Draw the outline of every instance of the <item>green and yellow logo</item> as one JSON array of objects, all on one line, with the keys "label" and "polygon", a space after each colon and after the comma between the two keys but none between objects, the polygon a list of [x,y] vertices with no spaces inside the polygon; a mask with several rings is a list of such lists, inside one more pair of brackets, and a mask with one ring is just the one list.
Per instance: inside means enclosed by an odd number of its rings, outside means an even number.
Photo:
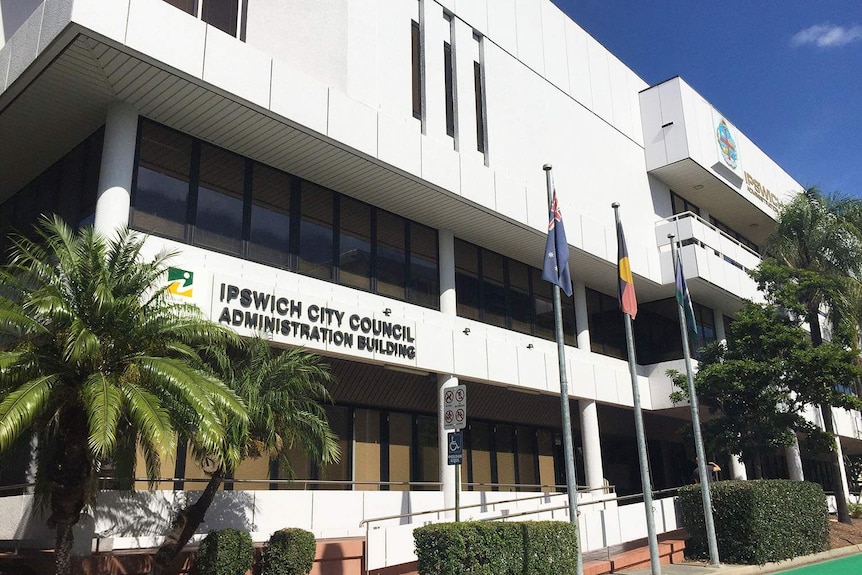
[{"label": "green and yellow logo", "polygon": [[193,293],[193,288],[194,274],[192,272],[178,268],[170,267],[168,270],[168,292],[174,295],[184,297],[192,297]]}]

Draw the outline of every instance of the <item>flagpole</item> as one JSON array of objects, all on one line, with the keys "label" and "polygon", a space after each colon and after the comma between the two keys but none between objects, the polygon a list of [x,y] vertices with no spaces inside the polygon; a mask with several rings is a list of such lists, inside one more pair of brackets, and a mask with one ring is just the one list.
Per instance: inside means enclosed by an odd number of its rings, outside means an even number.
[{"label": "flagpole", "polygon": [[[694,385],[687,325],[683,307],[678,301],[677,303],[686,373],[687,387],[690,400],[691,415],[702,498],[710,561],[711,565],[720,565],[719,556],[713,517],[708,473],[699,418],[698,402]],[[668,234],[671,246],[672,261],[676,286],[680,285],[680,280],[676,278],[677,271],[682,271],[677,266],[679,255],[674,234]]]},{"label": "flagpole", "polygon": [[[570,520],[574,527],[575,533],[577,553],[576,558],[576,575],[583,575],[583,564],[578,525],[577,504],[577,478],[575,473],[568,388],[567,382],[560,288],[557,284],[553,284],[553,303],[555,322],[555,337],[557,346],[560,386],[562,425],[567,488]],[[546,164],[542,167],[546,174],[546,183],[549,209],[553,209],[553,189],[551,173],[552,164]],[[568,262],[558,262],[558,265],[568,265]]]},{"label": "flagpole", "polygon": [[[636,368],[631,315],[623,312],[625,326],[628,360],[633,396],[633,404],[638,453],[647,527],[650,558],[651,575],[660,575],[661,571],[657,537],[653,509],[652,486],[649,471],[648,460]],[[619,204],[614,202],[612,206],[615,216],[616,227],[618,232],[618,243],[621,226],[619,214]]]}]

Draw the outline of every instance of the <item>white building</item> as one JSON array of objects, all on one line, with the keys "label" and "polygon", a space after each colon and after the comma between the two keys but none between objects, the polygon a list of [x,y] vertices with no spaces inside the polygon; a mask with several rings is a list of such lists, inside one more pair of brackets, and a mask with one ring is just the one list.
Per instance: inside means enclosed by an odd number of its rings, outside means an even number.
[{"label": "white building", "polygon": [[[57,212],[72,223],[91,222],[105,232],[126,224],[149,234],[153,251],[166,245],[182,251],[174,266],[190,273],[187,294],[213,317],[248,335],[263,330],[276,346],[302,345],[330,358],[338,378],[330,418],[341,439],[344,461],[323,473],[297,460],[300,480],[289,492],[270,462],[247,462],[236,474],[236,481],[222,497],[222,511],[244,504],[231,520],[225,512],[202,529],[238,524],[262,535],[291,524],[310,528],[320,537],[366,535],[362,520],[453,505],[455,468],[447,465],[441,424],[442,389],[464,383],[469,395],[462,482],[464,504],[530,497],[564,483],[558,374],[549,285],[539,279],[548,219],[544,165],[550,162],[570,245],[574,297],[565,303],[568,378],[580,485],[613,487],[618,496],[641,493],[622,320],[616,300],[616,239],[611,202],[620,202],[640,308],[636,324],[639,395],[643,405],[654,489],[661,490],[690,482],[694,451],[677,432],[688,418],[688,407],[671,405],[666,370],[682,366],[668,234],[677,236],[703,339],[719,339],[744,298],[758,297],[746,270],[758,266],[758,249],[772,229],[779,203],[802,187],[680,77],[651,87],[547,0],[0,0],[0,232],[26,228],[42,212]],[[585,494],[581,528],[588,549],[645,535],[643,506]],[[121,546],[150,546],[158,529],[99,513],[83,530]],[[30,495],[0,497],[0,539],[39,539],[40,521],[29,516]],[[407,527],[375,530],[372,537],[390,537],[386,552],[369,539],[369,567],[408,560],[410,518],[386,522]],[[163,505],[204,475],[182,451],[163,471]],[[859,413],[834,412],[845,452],[862,453]],[[470,514],[565,506],[565,500],[533,500],[472,509]],[[802,454],[805,477],[833,486],[827,464]],[[672,501],[658,497],[659,529],[675,529]],[[772,476],[788,476],[784,458],[763,462]],[[724,478],[745,473],[737,462],[721,461]],[[107,493],[99,500],[107,507],[125,495]],[[565,508],[542,513],[565,518]]]}]

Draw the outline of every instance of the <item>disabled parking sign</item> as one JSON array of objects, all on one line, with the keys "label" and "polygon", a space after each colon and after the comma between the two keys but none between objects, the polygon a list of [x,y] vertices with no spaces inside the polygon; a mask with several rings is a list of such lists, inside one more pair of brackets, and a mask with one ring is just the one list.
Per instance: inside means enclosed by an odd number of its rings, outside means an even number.
[{"label": "disabled parking sign", "polygon": [[447,443],[448,465],[459,465],[462,463],[463,443],[463,435],[461,431],[448,432]]}]

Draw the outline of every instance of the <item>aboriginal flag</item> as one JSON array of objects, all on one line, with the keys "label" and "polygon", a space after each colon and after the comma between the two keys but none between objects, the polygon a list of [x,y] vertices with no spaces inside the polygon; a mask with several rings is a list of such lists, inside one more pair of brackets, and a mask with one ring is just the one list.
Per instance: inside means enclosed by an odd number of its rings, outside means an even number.
[{"label": "aboriginal flag", "polygon": [[618,251],[618,287],[620,307],[621,311],[627,314],[634,320],[637,313],[637,304],[630,264],[626,246],[625,239],[621,223],[617,222]]}]

